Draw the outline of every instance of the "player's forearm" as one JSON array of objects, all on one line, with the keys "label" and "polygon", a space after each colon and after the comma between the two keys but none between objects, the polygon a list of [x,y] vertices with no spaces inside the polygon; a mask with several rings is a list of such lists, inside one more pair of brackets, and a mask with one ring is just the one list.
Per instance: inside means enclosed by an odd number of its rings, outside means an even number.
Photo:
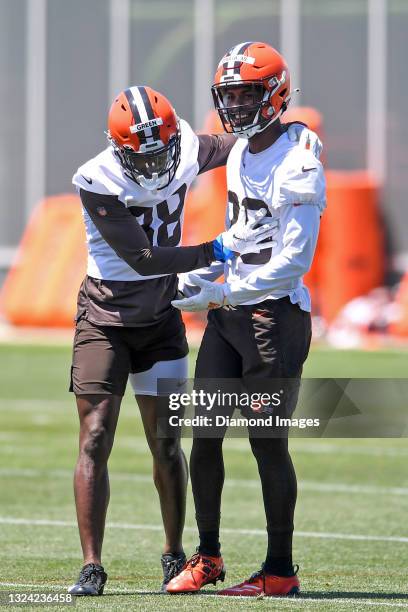
[{"label": "player's forearm", "polygon": [[314,248],[310,253],[310,257],[305,257],[305,253],[291,253],[290,256],[283,252],[271,260],[268,266],[265,266],[255,273],[250,274],[247,278],[229,284],[228,302],[234,306],[240,304],[256,299],[262,298],[281,290],[295,287],[300,279],[310,268],[313,258]]},{"label": "player's forearm", "polygon": [[282,220],[286,228],[283,238],[284,249],[265,264],[254,271],[244,279],[231,283],[229,287],[230,291],[228,300],[233,306],[254,299],[259,299],[280,290],[293,288],[298,284],[299,280],[311,267],[317,242],[320,222],[319,210],[314,205],[297,209],[289,206],[282,214]]},{"label": "player's forearm", "polygon": [[123,260],[140,275],[146,276],[187,272],[210,265],[215,260],[213,244],[209,242],[194,246],[180,247],[160,247],[150,245],[146,235],[142,237],[140,233],[144,234],[143,228],[137,227],[133,232],[131,226],[125,227],[121,224],[111,223],[102,223],[95,215],[91,217],[102,237],[116,253]]},{"label": "player's forearm", "polygon": [[116,253],[130,266],[140,274],[146,276],[161,274],[167,274],[187,272],[209,265],[214,259],[214,251],[212,243],[208,242],[196,246],[178,247],[150,247],[137,250],[133,249],[125,249],[117,245]]}]

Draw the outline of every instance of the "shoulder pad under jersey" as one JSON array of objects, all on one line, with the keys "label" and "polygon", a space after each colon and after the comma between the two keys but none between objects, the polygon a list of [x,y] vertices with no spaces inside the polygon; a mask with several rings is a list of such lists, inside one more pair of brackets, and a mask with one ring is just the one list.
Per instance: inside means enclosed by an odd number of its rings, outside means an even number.
[{"label": "shoulder pad under jersey", "polygon": [[322,212],[326,206],[326,183],[322,164],[314,155],[311,150],[304,149],[294,145],[287,154],[279,165],[275,172],[272,205],[273,208],[278,208],[284,205],[291,204],[310,204],[318,206]]}]

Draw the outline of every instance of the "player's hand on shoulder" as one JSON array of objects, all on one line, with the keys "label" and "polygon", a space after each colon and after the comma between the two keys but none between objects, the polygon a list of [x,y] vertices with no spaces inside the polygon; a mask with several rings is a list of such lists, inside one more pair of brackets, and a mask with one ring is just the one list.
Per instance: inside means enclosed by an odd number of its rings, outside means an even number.
[{"label": "player's hand on shoulder", "polygon": [[317,134],[301,123],[295,123],[297,122],[288,124],[288,128],[287,133],[288,137],[291,142],[298,142],[298,146],[303,149],[312,151],[315,157],[319,159],[323,148],[323,146]]},{"label": "player's hand on shoulder", "polygon": [[243,254],[248,253],[259,253],[261,249],[270,248],[277,244],[272,239],[279,229],[278,220],[266,217],[267,211],[263,209],[257,211],[252,219],[247,219],[245,209],[241,207],[237,221],[226,231],[221,234],[216,240],[220,239],[224,247],[233,253]]}]

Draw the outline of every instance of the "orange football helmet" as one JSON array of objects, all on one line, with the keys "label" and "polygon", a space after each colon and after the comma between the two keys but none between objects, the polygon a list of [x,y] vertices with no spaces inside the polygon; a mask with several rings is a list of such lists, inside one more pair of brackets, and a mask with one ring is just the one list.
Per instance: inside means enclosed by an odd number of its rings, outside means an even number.
[{"label": "orange football helmet", "polygon": [[261,42],[247,42],[236,45],[228,51],[219,63],[212,89],[215,108],[218,112],[226,132],[234,134],[239,137],[249,138],[255,134],[262,131],[279,117],[286,109],[290,100],[290,74],[285,60],[273,47]]},{"label": "orange football helmet", "polygon": [[124,90],[115,99],[110,109],[108,119],[108,139],[127,175],[144,188],[150,190],[157,190],[166,187],[173,179],[180,161],[180,142],[181,138],[178,118],[172,106],[165,96],[148,87],[140,86],[135,86]]}]

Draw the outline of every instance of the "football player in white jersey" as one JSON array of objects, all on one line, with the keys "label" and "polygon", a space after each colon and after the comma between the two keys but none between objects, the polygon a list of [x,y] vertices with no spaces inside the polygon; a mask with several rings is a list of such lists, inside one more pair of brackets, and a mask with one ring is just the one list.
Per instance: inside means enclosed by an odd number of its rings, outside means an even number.
[{"label": "football player in white jersey", "polygon": [[184,200],[187,189],[198,174],[225,163],[234,138],[222,136],[196,136],[186,122],[178,119],[172,106],[163,95],[147,87],[132,87],[121,92],[113,102],[108,119],[109,147],[81,167],[72,178],[82,201],[88,249],[88,271],[79,292],[70,389],[75,392],[80,422],[80,447],[74,482],[77,513],[84,563],[78,582],[69,589],[75,595],[102,595],[107,576],[101,563],[101,551],[109,492],[107,462],[112,446],[121,402],[129,374],[140,410],[147,439],[154,461],[154,481],[159,493],[166,539],[162,561],[165,583],[183,566],[185,559],[181,541],[185,511],[187,464],[178,439],[157,439],[157,378],[175,378],[182,382],[187,376],[187,344],[180,312],[170,305],[177,291],[177,272],[193,270],[241,252],[258,251],[266,246],[257,244],[275,232],[274,224],[262,222],[263,213],[253,222],[236,225],[233,231],[225,232],[213,241],[196,246],[180,247]]},{"label": "football player in white jersey", "polygon": [[[171,378],[183,382],[187,375],[187,344],[180,312],[170,305],[177,292],[177,273],[201,268],[217,261],[223,261],[233,253],[258,252],[266,247],[262,242],[277,230],[272,221],[263,222],[264,212],[249,222],[241,222],[214,240],[197,246],[180,247],[185,194],[197,174],[224,164],[235,139],[230,135],[195,135],[188,123],[178,118],[168,100],[161,94],[148,87],[137,86],[126,89],[116,97],[109,112],[108,125],[109,147],[79,168],[72,180],[82,200],[88,248],[88,271],[79,292],[70,389],[76,394],[80,425],[80,448],[74,483],[77,512],[84,562],[79,579],[69,592],[79,595],[101,595],[107,578],[100,561],[109,490],[107,463],[112,446],[121,402],[129,375],[141,414],[148,443],[153,456],[153,476],[159,494],[166,539],[162,561],[164,575],[163,586],[186,562],[181,540],[184,521],[187,474],[187,465],[178,438],[157,439],[158,394],[167,394],[172,390],[158,389],[157,378]],[[293,126],[292,138],[303,137],[302,126]]]},{"label": "football player in white jersey", "polygon": [[[248,42],[233,47],[220,61],[212,89],[214,102],[226,132],[238,137],[227,160],[228,225],[241,218],[252,219],[260,209],[279,227],[272,248],[256,254],[243,255],[225,263],[216,263],[206,270],[185,275],[180,287],[186,298],[172,302],[178,308],[188,311],[209,309],[208,321],[196,364],[196,383],[203,379],[241,379],[248,390],[261,391],[269,381],[283,379],[293,392],[289,401],[283,400],[275,413],[290,418],[296,405],[302,366],[308,354],[311,337],[310,296],[301,279],[311,266],[318,236],[321,215],[326,205],[325,182],[322,165],[307,142],[291,142],[280,120],[290,99],[290,75],[285,60],[276,50],[264,43]],[[293,518],[296,500],[296,476],[288,450],[287,429],[266,433],[248,426],[250,445],[257,462],[262,485],[268,537],[266,556],[260,570],[240,584],[223,590],[218,594],[232,596],[279,596],[298,593],[300,585],[292,561]],[[184,570],[168,584],[167,591],[173,593],[198,591],[203,585],[224,579],[225,573],[219,542],[221,496],[224,478],[222,445],[225,427],[211,437],[195,431],[190,463],[190,468],[200,542],[197,552],[188,562]],[[224,272],[225,283],[212,282]],[[250,408],[245,416],[257,416]],[[270,405],[264,411],[272,412]]]}]

